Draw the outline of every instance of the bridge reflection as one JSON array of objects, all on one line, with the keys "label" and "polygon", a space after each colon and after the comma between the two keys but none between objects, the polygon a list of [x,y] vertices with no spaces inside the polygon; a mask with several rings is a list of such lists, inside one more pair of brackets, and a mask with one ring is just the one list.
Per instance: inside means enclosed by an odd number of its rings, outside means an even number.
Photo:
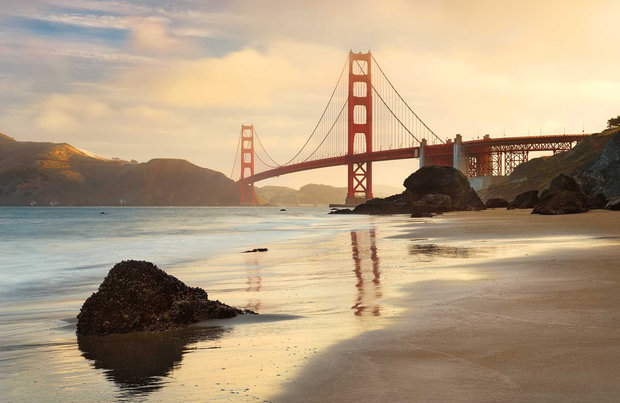
[{"label": "bridge reflection", "polygon": [[261,305],[260,292],[262,288],[262,279],[258,257],[254,256],[255,257],[246,259],[247,275],[245,292],[250,293],[245,308],[256,312],[260,312]]},{"label": "bridge reflection", "polygon": [[355,285],[357,293],[355,303],[351,308],[356,316],[370,315],[377,316],[381,316],[381,308],[379,301],[382,296],[381,285],[381,280],[380,261],[376,244],[376,228],[367,230],[351,231],[350,235],[351,239],[352,256],[354,264],[354,272],[357,281]]}]

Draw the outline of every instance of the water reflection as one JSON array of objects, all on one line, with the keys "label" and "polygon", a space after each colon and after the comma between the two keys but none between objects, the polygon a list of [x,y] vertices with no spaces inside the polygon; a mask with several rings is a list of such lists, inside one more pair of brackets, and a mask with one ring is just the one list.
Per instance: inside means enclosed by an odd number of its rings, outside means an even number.
[{"label": "water reflection", "polygon": [[[381,307],[377,301],[382,297],[380,275],[380,261],[376,244],[376,228],[367,230],[355,231],[350,232],[351,239],[352,255],[354,263],[354,271],[357,281],[355,285],[357,291],[357,295],[355,303],[352,307],[355,316],[362,316],[365,312],[377,316],[381,316]],[[365,279],[369,278],[372,273],[372,282],[368,283]]]},{"label": "water reflection", "polygon": [[162,388],[166,383],[165,378],[175,369],[179,367],[185,353],[195,348],[195,343],[219,339],[229,330],[220,327],[204,328],[191,328],[161,332],[141,332],[101,337],[97,336],[78,336],[78,346],[84,358],[92,361],[91,365],[97,369],[103,369],[106,378],[116,384],[123,393],[123,397],[128,397],[144,395]]},{"label": "water reflection", "polygon": [[[255,254],[255,256],[246,258],[246,267],[248,267],[246,285],[246,292],[251,293],[245,308],[259,313],[261,305],[260,292],[262,288],[262,278],[260,270],[259,259],[258,255]],[[253,269],[248,269],[253,266]]]},{"label": "water reflection", "polygon": [[454,258],[470,258],[480,256],[484,254],[482,250],[478,248],[456,247],[441,246],[434,244],[413,244],[409,246],[409,253],[413,255],[423,255],[431,258],[435,257]]}]

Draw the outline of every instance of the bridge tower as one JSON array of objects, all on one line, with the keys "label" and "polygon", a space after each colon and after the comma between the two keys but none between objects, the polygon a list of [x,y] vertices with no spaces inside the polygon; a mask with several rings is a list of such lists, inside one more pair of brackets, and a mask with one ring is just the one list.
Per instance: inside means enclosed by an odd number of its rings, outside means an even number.
[{"label": "bridge tower", "polygon": [[[350,50],[349,57],[348,102],[348,146],[347,157],[355,155],[355,143],[356,137],[364,137],[364,153],[372,153],[372,113],[371,52],[363,53],[354,53]],[[373,197],[372,192],[372,162],[348,163],[348,190],[345,204],[358,204]]]},{"label": "bridge tower", "polygon": [[254,182],[245,181],[245,178],[250,177],[254,175],[254,129],[253,125],[241,125],[241,174],[239,183],[241,187],[241,205],[246,204],[255,205],[256,199],[254,189]]}]

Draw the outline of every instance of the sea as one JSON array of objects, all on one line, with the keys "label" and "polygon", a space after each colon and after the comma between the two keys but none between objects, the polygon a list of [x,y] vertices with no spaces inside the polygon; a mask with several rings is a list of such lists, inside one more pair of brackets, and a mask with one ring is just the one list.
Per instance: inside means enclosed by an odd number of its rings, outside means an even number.
[{"label": "sea", "polygon": [[[397,234],[425,224],[403,216],[380,217],[329,215],[325,207],[0,207],[0,402],[63,401],[270,401],[295,381],[298,373],[307,363],[337,343],[367,331],[388,326],[400,312],[395,300],[402,282],[418,275],[406,242]],[[76,316],[86,298],[94,292],[115,263],[130,259],[149,261],[189,285],[205,288],[210,298],[259,313],[222,321],[202,322],[182,330],[97,337],[76,336]],[[268,248],[267,252],[243,253],[255,248]]]}]

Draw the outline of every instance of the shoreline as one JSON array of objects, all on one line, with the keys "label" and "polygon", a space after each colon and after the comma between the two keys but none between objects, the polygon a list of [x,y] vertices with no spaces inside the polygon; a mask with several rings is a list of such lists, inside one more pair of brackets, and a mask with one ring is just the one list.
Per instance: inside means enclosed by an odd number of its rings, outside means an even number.
[{"label": "shoreline", "polygon": [[299,374],[295,383],[287,385],[286,392],[275,397],[273,401],[535,401],[578,400],[613,401],[620,391],[620,292],[620,215],[610,211],[593,211],[583,214],[549,217],[533,216],[527,211],[507,212],[503,209],[471,213],[455,213],[437,217],[422,229],[398,236],[449,248],[444,253],[459,253],[458,248],[482,247],[493,250],[494,256],[485,261],[459,262],[455,264],[478,275],[466,280],[439,280],[419,281],[402,287],[405,294],[396,304],[405,310],[393,326],[365,333],[331,347],[308,364]]}]

